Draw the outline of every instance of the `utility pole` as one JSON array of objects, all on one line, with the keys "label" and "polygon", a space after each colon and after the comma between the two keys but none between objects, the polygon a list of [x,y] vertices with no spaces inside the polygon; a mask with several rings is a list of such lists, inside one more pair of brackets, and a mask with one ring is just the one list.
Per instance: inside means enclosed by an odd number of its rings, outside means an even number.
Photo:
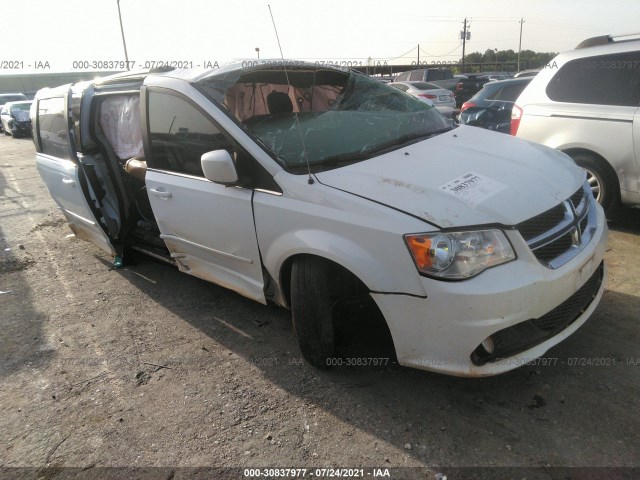
[{"label": "utility pole", "polygon": [[122,21],[120,6],[120,0],[117,0],[117,4],[119,16],[120,25],[123,43],[125,56],[127,70],[130,70],[128,56],[125,38],[123,26]]},{"label": "utility pole", "polygon": [[524,21],[522,17],[519,23],[520,23],[520,30],[519,43],[519,47],[517,61],[517,70],[520,71],[520,56],[521,52],[522,34],[522,30]]},{"label": "utility pole", "polygon": [[462,62],[462,71],[461,73],[465,74],[465,51],[467,36],[467,20],[465,17],[464,21],[464,25],[463,30],[461,33],[462,41],[463,41]]},{"label": "utility pole", "polygon": [[420,46],[418,43],[417,60],[417,65],[419,68],[420,64]]}]

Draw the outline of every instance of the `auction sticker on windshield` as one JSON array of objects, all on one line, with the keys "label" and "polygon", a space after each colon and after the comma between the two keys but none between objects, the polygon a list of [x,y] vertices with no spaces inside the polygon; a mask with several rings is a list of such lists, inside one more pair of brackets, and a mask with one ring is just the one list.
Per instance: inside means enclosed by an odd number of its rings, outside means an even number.
[{"label": "auction sticker on windshield", "polygon": [[478,205],[506,188],[504,184],[479,174],[473,172],[469,172],[442,185],[438,188],[458,198],[473,207]]}]

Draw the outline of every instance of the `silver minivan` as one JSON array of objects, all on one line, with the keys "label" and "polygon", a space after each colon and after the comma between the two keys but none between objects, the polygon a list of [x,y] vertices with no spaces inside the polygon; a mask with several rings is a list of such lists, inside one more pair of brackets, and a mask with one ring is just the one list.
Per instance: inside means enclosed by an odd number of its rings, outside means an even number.
[{"label": "silver minivan", "polygon": [[616,37],[606,36],[590,38],[579,44],[574,50],[560,54],[538,73],[517,100],[512,112],[511,133],[524,139],[534,141],[563,151],[586,170],[593,194],[609,213],[621,205],[640,206],[640,71],[640,34]]}]

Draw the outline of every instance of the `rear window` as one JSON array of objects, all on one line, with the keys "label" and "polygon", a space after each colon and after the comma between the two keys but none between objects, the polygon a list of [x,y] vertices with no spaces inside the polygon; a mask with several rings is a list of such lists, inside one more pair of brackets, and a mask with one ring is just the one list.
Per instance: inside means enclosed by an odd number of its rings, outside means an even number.
[{"label": "rear window", "polygon": [[505,101],[515,102],[518,97],[528,83],[529,82],[523,82],[505,86],[500,90],[496,99],[500,100]]},{"label": "rear window", "polygon": [[442,88],[437,85],[431,83],[425,82],[416,82],[418,83],[413,83],[412,86],[420,90],[429,90],[438,89]]},{"label": "rear window", "polygon": [[433,69],[429,69],[427,79],[430,81],[435,81],[444,80],[445,78],[445,72],[442,70]]},{"label": "rear window", "polygon": [[640,52],[626,52],[624,53],[604,55],[574,60],[567,63],[562,67],[551,80],[546,89],[546,93],[551,100],[562,102],[637,107],[640,103]]},{"label": "rear window", "polygon": [[43,99],[38,102],[38,134],[42,150],[42,153],[65,159],[71,159],[68,141],[67,123],[64,111],[64,99],[60,97],[53,97],[55,98]]}]

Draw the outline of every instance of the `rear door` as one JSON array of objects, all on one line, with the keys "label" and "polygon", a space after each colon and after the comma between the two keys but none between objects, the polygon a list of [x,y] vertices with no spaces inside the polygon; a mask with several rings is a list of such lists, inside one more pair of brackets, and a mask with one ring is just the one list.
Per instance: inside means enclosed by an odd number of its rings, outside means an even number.
[{"label": "rear door", "polygon": [[89,188],[85,177],[80,167],[75,151],[68,104],[70,91],[63,89],[56,89],[48,96],[36,99],[34,130],[34,140],[37,149],[36,160],[37,168],[53,199],[68,221],[70,227],[77,237],[89,241],[111,255],[115,255],[115,251],[107,235],[98,222],[85,194]]}]

